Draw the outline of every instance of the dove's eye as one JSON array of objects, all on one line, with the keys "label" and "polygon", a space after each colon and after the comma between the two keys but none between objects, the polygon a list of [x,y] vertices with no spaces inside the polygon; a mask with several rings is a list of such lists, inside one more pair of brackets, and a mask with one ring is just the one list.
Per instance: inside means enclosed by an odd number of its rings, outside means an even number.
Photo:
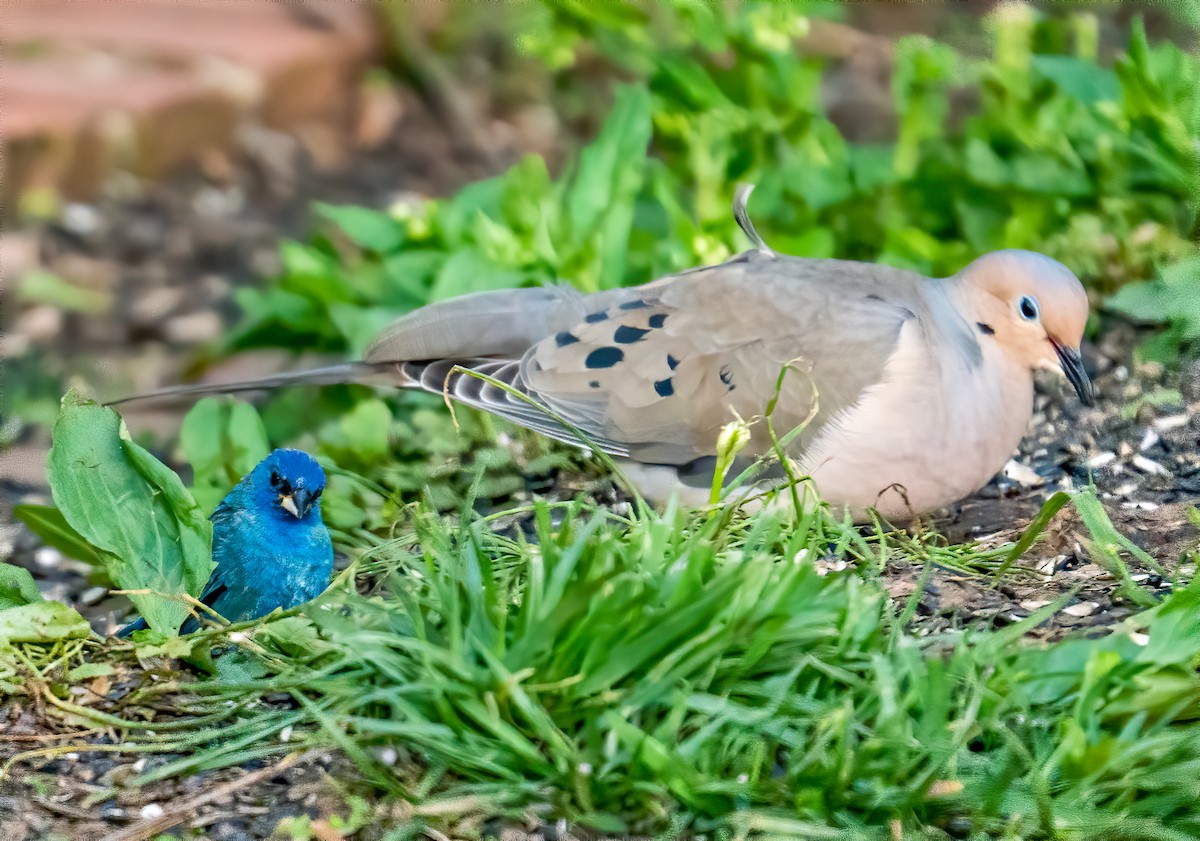
[{"label": "dove's eye", "polygon": [[1036,299],[1029,296],[1022,296],[1018,302],[1018,309],[1022,317],[1027,320],[1032,321],[1036,320],[1039,316],[1039,308]]}]

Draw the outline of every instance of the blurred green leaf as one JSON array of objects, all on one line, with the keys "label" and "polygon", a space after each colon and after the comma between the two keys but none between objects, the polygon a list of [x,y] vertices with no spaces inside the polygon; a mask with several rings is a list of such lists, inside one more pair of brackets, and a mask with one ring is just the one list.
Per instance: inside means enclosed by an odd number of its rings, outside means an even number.
[{"label": "blurred green leaf", "polygon": [[365,249],[382,254],[390,253],[403,244],[406,238],[405,228],[386,213],[368,208],[352,206],[336,206],[317,201],[313,207],[317,215],[334,223],[356,244]]},{"label": "blurred green leaf", "polygon": [[444,300],[468,293],[509,288],[520,285],[523,277],[520,273],[503,269],[485,257],[476,248],[465,248],[458,251],[445,261],[437,275],[430,296],[431,301]]},{"label": "blurred green leaf", "polygon": [[591,288],[606,288],[618,285],[624,276],[624,265],[635,196],[642,186],[646,154],[651,132],[651,99],[648,91],[641,87],[623,86],[617,90],[613,108],[599,136],[581,154],[579,164],[563,197],[573,242],[580,248],[586,239],[598,238],[599,271]]},{"label": "blurred green leaf", "polygon": [[54,547],[69,557],[98,566],[101,562],[94,549],[80,534],[71,527],[58,509],[54,507],[29,504],[15,505],[13,512],[14,517],[22,522],[47,545]]},{"label": "blurred green leaf", "polygon": [[5,563],[0,563],[0,611],[4,611],[14,607],[40,602],[44,600],[30,572],[25,568]]},{"label": "blurred green leaf", "polygon": [[16,285],[17,299],[29,303],[47,304],[67,312],[76,312],[94,315],[106,313],[111,309],[113,298],[110,292],[93,289],[68,282],[52,272],[41,270],[35,270],[24,273]]},{"label": "blurred green leaf", "polygon": [[1114,72],[1091,61],[1069,56],[1049,55],[1033,55],[1032,66],[1035,73],[1051,82],[1072,98],[1091,105],[1103,101],[1115,101],[1119,99],[1121,90],[1117,76]]},{"label": "blurred green leaf", "polygon": [[249,403],[230,397],[206,397],[199,401],[184,417],[179,434],[179,448],[193,469],[192,493],[201,511],[211,512],[239,480],[249,473],[271,450],[265,427],[254,407]]}]

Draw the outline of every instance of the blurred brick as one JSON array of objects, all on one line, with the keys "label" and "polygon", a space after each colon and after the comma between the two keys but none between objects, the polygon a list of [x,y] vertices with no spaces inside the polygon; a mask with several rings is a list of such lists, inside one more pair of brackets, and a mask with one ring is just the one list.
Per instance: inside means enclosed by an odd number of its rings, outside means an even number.
[{"label": "blurred brick", "polygon": [[182,163],[209,160],[234,144],[240,125],[259,123],[278,130],[320,137],[324,161],[340,159],[329,147],[353,142],[359,80],[375,46],[376,30],[370,4],[340,3],[307,5],[254,0],[182,2],[178,0],[5,0],[0,16],[0,34],[6,53],[0,89],[6,164],[5,207],[30,187],[51,187],[74,197],[89,197],[115,165],[156,178]]}]

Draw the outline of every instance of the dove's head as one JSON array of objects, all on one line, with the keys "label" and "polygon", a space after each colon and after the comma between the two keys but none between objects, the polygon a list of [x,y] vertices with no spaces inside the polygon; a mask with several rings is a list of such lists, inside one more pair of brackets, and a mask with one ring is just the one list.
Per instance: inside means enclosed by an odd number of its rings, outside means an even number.
[{"label": "dove's head", "polygon": [[304,521],[312,517],[320,520],[320,498],[325,486],[326,478],[322,467],[308,453],[293,449],[276,449],[256,466],[248,477],[250,496],[257,510],[267,512],[287,521]]},{"label": "dove's head", "polygon": [[1089,311],[1088,299],[1080,281],[1066,266],[1051,258],[1035,252],[1020,250],[1001,250],[984,255],[962,270],[959,277],[970,297],[980,341],[995,340],[1010,354],[1033,368],[1061,368],[1084,404],[1092,405],[1094,401],[1092,385],[1083,367],[1079,349]]}]

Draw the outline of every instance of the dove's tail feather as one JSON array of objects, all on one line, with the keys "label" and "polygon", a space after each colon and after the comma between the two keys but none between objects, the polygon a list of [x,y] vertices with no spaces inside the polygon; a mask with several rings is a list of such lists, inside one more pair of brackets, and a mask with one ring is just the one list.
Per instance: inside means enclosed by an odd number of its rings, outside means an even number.
[{"label": "dove's tail feather", "polygon": [[354,362],[320,368],[283,373],[255,380],[237,382],[174,386],[118,399],[105,404],[113,406],[134,401],[155,400],[271,389],[292,385],[330,385],[348,383],[364,382],[377,374],[394,371],[394,366]]},{"label": "dove's tail feather", "polygon": [[[474,293],[430,304],[401,317],[384,329],[364,353],[364,360],[374,363],[488,357],[519,358],[533,344],[582,320],[587,312],[584,296],[572,288],[563,286],[545,286]],[[617,294],[627,297],[631,294],[623,290]]]}]

